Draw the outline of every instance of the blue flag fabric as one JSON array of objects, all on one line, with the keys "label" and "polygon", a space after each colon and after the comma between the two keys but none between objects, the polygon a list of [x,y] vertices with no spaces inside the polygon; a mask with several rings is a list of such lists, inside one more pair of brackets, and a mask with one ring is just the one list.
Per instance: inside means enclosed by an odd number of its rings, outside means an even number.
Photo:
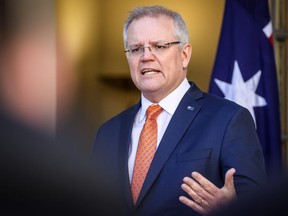
[{"label": "blue flag fabric", "polygon": [[272,26],[269,14],[268,0],[226,0],[225,8],[220,38],[214,66],[210,83],[209,92],[236,102],[249,110],[255,122],[257,131],[263,150],[268,176],[274,174],[278,174],[281,170],[282,159],[281,154],[281,134],[280,117],[279,102],[276,67],[272,43]]}]

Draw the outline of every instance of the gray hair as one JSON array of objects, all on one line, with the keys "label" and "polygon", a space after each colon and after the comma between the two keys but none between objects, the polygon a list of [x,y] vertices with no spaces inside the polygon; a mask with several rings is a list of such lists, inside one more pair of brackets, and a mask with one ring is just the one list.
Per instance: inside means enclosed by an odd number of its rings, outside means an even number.
[{"label": "gray hair", "polygon": [[126,20],[124,24],[123,33],[124,45],[125,49],[126,49],[128,45],[127,36],[127,32],[130,25],[133,21],[144,17],[159,17],[160,15],[164,15],[168,17],[173,21],[174,25],[174,34],[175,38],[181,42],[180,47],[181,49],[183,45],[184,44],[189,43],[189,33],[185,23],[180,14],[176,12],[162,6],[156,5],[155,6],[151,6],[137,7],[131,11],[130,10],[129,15]]}]

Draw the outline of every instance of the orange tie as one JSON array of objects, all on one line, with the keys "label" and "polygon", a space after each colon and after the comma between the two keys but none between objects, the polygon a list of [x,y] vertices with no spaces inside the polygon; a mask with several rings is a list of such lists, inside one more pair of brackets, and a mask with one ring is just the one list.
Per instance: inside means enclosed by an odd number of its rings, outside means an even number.
[{"label": "orange tie", "polygon": [[157,120],[158,115],[163,111],[162,107],[158,105],[152,105],[147,108],[146,114],[146,120],[140,135],[135,161],[131,187],[132,193],[133,203],[135,204],[139,195],[144,181],[149,168],[153,158],[156,151],[157,137]]}]

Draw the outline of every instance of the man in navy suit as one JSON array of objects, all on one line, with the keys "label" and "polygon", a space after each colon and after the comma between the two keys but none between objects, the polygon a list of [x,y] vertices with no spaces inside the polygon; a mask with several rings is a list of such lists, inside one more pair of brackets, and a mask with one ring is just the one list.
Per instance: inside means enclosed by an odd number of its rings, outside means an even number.
[{"label": "man in navy suit", "polygon": [[[242,197],[253,189],[262,187],[266,178],[262,151],[257,137],[253,120],[249,112],[244,108],[232,102],[204,93],[192,82],[188,82],[186,77],[188,64],[192,53],[192,48],[189,42],[188,31],[184,22],[179,14],[161,6],[134,8],[125,22],[123,35],[125,50],[132,80],[141,93],[141,100],[134,106],[126,110],[105,123],[99,128],[96,138],[93,153],[93,162],[110,189],[114,191],[113,199],[118,201],[122,209],[117,209],[117,215],[139,215],[143,216],[162,215],[192,215],[207,214],[212,212],[224,203],[237,197]],[[164,109],[157,118],[158,125],[156,151],[136,202],[132,200],[131,189],[139,137],[146,120],[146,111],[149,106],[158,104]],[[114,210],[112,201],[110,211]],[[107,202],[110,197],[103,197]]]}]

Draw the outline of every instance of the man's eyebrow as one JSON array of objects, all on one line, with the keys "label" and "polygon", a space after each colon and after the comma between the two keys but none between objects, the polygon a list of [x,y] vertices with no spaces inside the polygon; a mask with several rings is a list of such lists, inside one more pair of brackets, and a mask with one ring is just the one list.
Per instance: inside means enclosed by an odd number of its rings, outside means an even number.
[{"label": "man's eyebrow", "polygon": [[[149,44],[163,44],[167,42],[164,40],[156,40],[158,41],[154,40],[156,41],[150,41]],[[141,42],[137,43],[129,45],[129,47],[136,47],[145,45]]]},{"label": "man's eyebrow", "polygon": [[143,43],[139,42],[140,43],[137,43],[129,45],[129,47],[136,47],[143,46]]}]

